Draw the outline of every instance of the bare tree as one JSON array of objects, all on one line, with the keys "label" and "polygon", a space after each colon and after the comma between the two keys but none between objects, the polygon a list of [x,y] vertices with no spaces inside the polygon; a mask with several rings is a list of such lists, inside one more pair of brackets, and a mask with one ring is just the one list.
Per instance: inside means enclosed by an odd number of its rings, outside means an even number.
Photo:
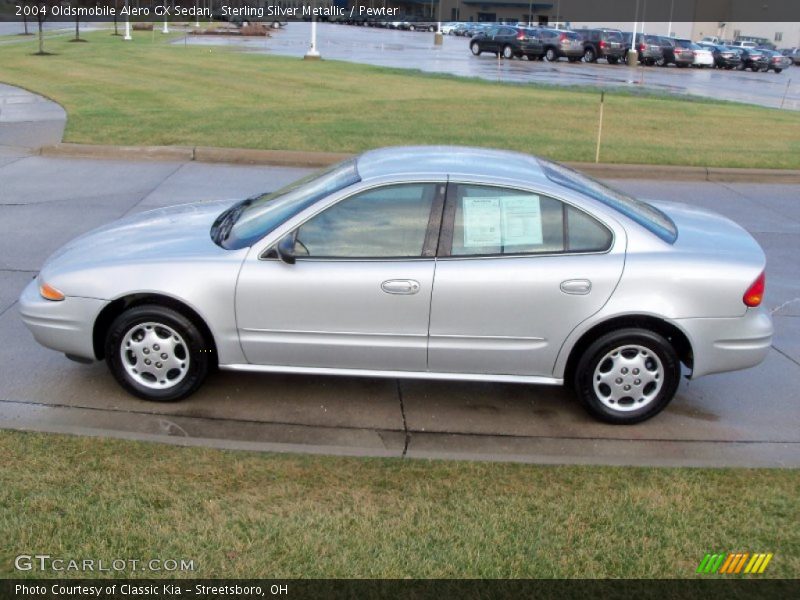
[{"label": "bare tree", "polygon": [[43,25],[47,17],[48,7],[46,1],[33,2],[37,9],[36,14],[38,29],[38,44],[39,48],[38,55],[44,55],[48,54],[44,50],[44,38]]}]

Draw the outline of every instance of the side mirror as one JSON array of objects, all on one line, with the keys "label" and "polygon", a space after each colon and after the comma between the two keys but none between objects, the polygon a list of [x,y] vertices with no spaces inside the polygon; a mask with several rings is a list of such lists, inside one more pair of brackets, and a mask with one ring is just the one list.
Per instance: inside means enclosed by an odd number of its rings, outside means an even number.
[{"label": "side mirror", "polygon": [[296,260],[294,251],[295,245],[295,233],[290,233],[280,240],[277,245],[276,248],[279,258],[284,262],[288,264],[295,264]]}]

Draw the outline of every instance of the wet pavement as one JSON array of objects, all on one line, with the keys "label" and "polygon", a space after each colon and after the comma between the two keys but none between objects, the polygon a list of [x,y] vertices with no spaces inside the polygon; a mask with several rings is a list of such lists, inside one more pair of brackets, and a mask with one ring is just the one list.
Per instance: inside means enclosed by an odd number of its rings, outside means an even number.
[{"label": "wet pavement", "polygon": [[768,255],[767,305],[774,313],[776,329],[775,345],[763,364],[754,369],[682,382],[677,397],[663,414],[643,424],[618,428],[592,421],[567,391],[556,387],[503,384],[257,374],[222,372],[213,375],[197,394],[178,404],[157,404],[133,398],[119,388],[103,364],[80,365],[38,345],[22,324],[16,310],[16,297],[52,251],[76,235],[130,213],[181,202],[241,197],[277,188],[307,172],[301,169],[159,162],[104,161],[37,157],[8,147],[0,150],[0,340],[0,427],[120,437],[230,448],[365,455],[504,460],[550,463],[747,466],[800,466],[800,405],[797,401],[800,378],[800,282],[796,258],[800,247],[800,186],[618,180],[617,186],[650,198],[692,202],[720,211],[746,226],[759,240]]},{"label": "wet pavement", "polygon": [[[663,93],[681,95],[690,94],[714,99],[755,104],[768,107],[800,110],[800,70],[793,66],[779,74],[744,71],[666,67],[640,67],[633,69],[623,65],[610,65],[601,60],[596,64],[570,63],[563,59],[556,63],[523,59],[499,60],[492,55],[473,56],[469,51],[469,38],[445,36],[443,46],[434,46],[434,33],[403,31],[320,23],[318,29],[318,48],[323,58],[388,67],[412,69],[510,83],[529,83],[637,90],[646,89]],[[310,24],[301,22],[292,22],[268,38],[245,38],[202,36],[188,36],[174,42],[217,46],[229,46],[252,52],[301,57],[308,49]]]}]

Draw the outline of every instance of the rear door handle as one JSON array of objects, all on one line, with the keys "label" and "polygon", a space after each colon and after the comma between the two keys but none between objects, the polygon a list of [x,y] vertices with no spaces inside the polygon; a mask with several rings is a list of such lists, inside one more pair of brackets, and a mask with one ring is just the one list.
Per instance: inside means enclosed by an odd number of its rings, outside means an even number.
[{"label": "rear door handle", "polygon": [[592,285],[590,280],[584,279],[574,279],[572,280],[566,280],[560,283],[560,288],[563,293],[577,295],[586,295],[590,293]]},{"label": "rear door handle", "polygon": [[420,285],[418,281],[412,280],[401,280],[390,280],[384,281],[381,285],[381,289],[386,293],[398,295],[412,295],[418,293],[420,289]]}]

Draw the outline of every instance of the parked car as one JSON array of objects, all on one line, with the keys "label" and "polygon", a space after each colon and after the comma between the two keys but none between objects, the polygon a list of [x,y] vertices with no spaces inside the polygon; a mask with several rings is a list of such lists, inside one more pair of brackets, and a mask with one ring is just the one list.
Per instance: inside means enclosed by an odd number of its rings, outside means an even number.
[{"label": "parked car", "polygon": [[597,59],[603,58],[610,64],[618,64],[624,55],[625,51],[622,34],[619,30],[603,29],[583,29],[576,32],[581,35],[583,43],[584,57],[584,61],[589,62],[596,62]]},{"label": "parked car", "polygon": [[442,35],[454,35],[455,31],[460,24],[456,22],[452,22],[450,23],[446,23],[442,24],[441,31]]},{"label": "parked car", "polygon": [[470,43],[470,49],[473,55],[479,56],[483,52],[490,52],[507,59],[520,58],[524,56],[530,59],[535,59],[543,55],[544,47],[535,30],[528,28],[501,25],[490,27],[474,36]]},{"label": "parked car", "polygon": [[767,60],[767,71],[771,70],[776,73],[780,73],[785,69],[790,67],[793,63],[792,59],[776,51],[765,50],[764,53]]},{"label": "parked car", "polygon": [[742,61],[739,66],[738,70],[750,69],[754,72],[761,71],[766,71],[768,67],[768,60],[766,51],[755,48],[745,48],[743,47],[739,49]]},{"label": "parked car", "polygon": [[[635,42],[638,55],[639,62],[645,65],[651,66],[663,59],[663,51],[659,36],[637,33]],[[631,46],[632,32],[623,32],[624,53],[623,57],[627,62],[627,57]]]},{"label": "parked car", "polygon": [[785,49],[780,52],[784,55],[788,57],[792,60],[795,65],[800,64],[800,48],[792,48],[790,49]]},{"label": "parked car", "polygon": [[697,44],[692,44],[691,48],[693,52],[693,66],[700,68],[713,67],[715,64],[715,60],[711,49],[703,47]]},{"label": "parked car", "polygon": [[758,365],[769,352],[773,330],[769,313],[763,306],[765,255],[754,238],[731,220],[693,205],[640,201],[555,163],[516,153],[474,148],[413,147],[373,150],[275,192],[237,202],[221,201],[181,205],[137,214],[87,233],[56,251],[18,300],[22,319],[39,343],[85,363],[105,359],[112,374],[126,391],[152,401],[176,401],[196,392],[213,368],[241,371],[570,385],[594,417],[614,423],[635,423],[656,415],[677,393],[683,363],[691,378]]},{"label": "parked car", "polygon": [[560,57],[565,57],[571,62],[575,62],[580,61],[584,53],[584,47],[582,39],[577,32],[543,27],[534,29],[542,43],[544,48],[544,59],[550,62],[557,61]]},{"label": "parked car", "polygon": [[712,46],[712,54],[714,58],[715,67],[729,70],[737,68],[741,62],[741,57],[739,51],[736,49],[725,46]]},{"label": "parked car", "polygon": [[422,31],[435,32],[438,26],[437,23],[431,21],[423,17],[414,17],[404,21],[400,27],[400,29],[411,31]]},{"label": "parked car", "polygon": [[733,42],[728,45],[732,47],[743,48],[756,48],[758,44],[754,41],[744,41],[738,40]]},{"label": "parked car", "polygon": [[660,66],[667,66],[672,63],[681,68],[691,66],[694,62],[694,52],[693,48],[694,44],[689,40],[659,37],[662,43],[663,56],[661,60],[656,62]]}]

